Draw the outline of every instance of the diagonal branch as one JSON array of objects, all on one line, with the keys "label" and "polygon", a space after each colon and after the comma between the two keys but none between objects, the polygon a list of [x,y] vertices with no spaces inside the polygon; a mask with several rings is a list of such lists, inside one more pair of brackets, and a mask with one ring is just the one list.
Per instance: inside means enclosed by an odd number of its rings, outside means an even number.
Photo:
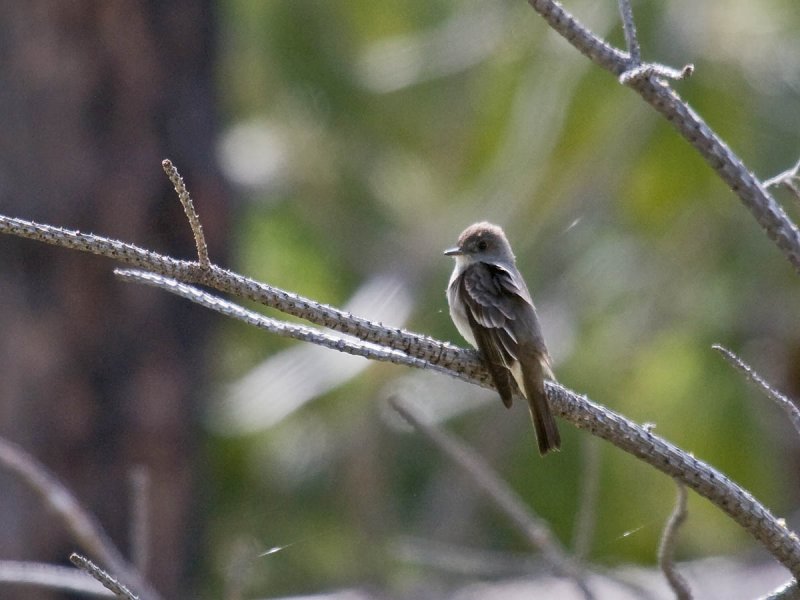
[{"label": "diagonal branch", "polygon": [[498,477],[481,456],[454,437],[424,421],[405,403],[393,397],[388,400],[393,409],[467,474],[472,482],[485,493],[504,514],[513,522],[556,572],[570,579],[576,584],[587,599],[595,598],[587,586],[580,569],[566,553],[557,540],[546,522],[531,512],[531,510],[507,484]]},{"label": "diagonal branch", "polygon": [[[640,76],[628,82],[629,86],[640,94],[642,98],[666,118],[699,153],[719,176],[739,197],[741,201],[796,270],[800,274],[800,231],[756,177],[749,171],[740,159],[713,131],[695,111],[691,109],[662,78],[649,76]],[[618,77],[638,64],[633,64],[628,54],[614,48],[596,36],[553,0],[529,0],[529,4],[541,15],[550,26],[581,52],[597,64]]]},{"label": "diagonal branch", "polygon": [[775,389],[768,383],[749,365],[743,361],[732,352],[719,344],[712,345],[712,348],[720,352],[726,360],[749,379],[763,389],[769,397],[773,399],[787,414],[797,432],[800,433],[800,410],[793,401]]}]

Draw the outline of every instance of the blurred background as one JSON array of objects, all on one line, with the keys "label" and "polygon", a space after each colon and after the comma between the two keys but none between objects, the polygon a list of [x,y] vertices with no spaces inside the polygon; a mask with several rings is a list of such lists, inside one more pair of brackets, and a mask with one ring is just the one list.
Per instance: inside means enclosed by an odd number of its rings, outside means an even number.
[{"label": "blurred background", "polygon": [[[560,382],[654,430],[724,472],[797,527],[799,443],[784,415],[710,349],[715,342],[733,349],[783,392],[800,394],[800,326],[796,274],[727,187],[661,116],[560,39],[525,2],[253,0],[64,2],[0,2],[0,207],[1,213],[106,235],[185,259],[194,255],[190,231],[159,162],[171,157],[188,183],[210,242],[212,261],[260,280],[364,316],[464,345],[449,318],[444,290],[453,262],[442,254],[466,225],[483,218],[503,225],[533,294]],[[525,408],[504,409],[496,395],[437,375],[376,363],[274,338],[157,292],[114,281],[109,261],[22,240],[0,239],[0,433],[36,455],[86,503],[124,549],[130,544],[129,469],[141,464],[152,476],[152,581],[168,597],[276,597],[358,589],[364,598],[491,598],[486,585],[548,574],[521,534],[436,450],[402,423],[385,403],[391,394],[405,400],[475,448],[553,529],[562,543],[602,569],[653,565],[661,530],[674,502],[674,483],[654,470],[562,422],[563,450],[540,460]],[[792,166],[800,153],[800,16],[790,0],[704,2],[634,3],[645,60],[696,67],[694,77],[674,86],[762,180]],[[17,479],[1,473],[0,559],[63,562],[76,543]],[[727,559],[738,565],[774,565],[747,535],[705,500],[690,494],[688,523],[678,537],[679,560]],[[611,44],[623,45],[616,2],[569,1],[566,7]],[[776,195],[796,218],[796,201],[781,189]],[[14,586],[20,597],[56,597]],[[758,594],[789,575],[780,571]]]}]

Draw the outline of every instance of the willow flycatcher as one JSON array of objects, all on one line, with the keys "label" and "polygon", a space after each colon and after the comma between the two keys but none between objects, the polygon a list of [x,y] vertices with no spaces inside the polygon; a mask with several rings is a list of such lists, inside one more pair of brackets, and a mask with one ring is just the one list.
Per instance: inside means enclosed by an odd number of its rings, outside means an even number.
[{"label": "willow flycatcher", "polygon": [[547,400],[544,382],[545,378],[554,379],[536,311],[525,282],[518,270],[511,247],[502,229],[484,221],[470,226],[461,233],[456,247],[446,250],[444,254],[455,258],[455,268],[449,281],[447,295],[451,317],[459,332],[468,342],[479,350],[505,406],[511,407],[513,392],[512,377],[528,403],[541,455],[560,448],[560,435]]}]

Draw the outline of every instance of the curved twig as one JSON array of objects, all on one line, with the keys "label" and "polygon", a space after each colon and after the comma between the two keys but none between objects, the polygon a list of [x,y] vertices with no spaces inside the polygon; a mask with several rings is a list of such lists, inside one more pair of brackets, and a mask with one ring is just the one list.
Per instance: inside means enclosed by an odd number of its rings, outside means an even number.
[{"label": "curved twig", "polygon": [[692,596],[691,591],[686,580],[676,568],[674,560],[674,549],[678,530],[687,518],[687,494],[685,486],[681,483],[677,482],[678,491],[676,504],[665,526],[658,551],[658,562],[669,584],[678,600],[691,600]]}]

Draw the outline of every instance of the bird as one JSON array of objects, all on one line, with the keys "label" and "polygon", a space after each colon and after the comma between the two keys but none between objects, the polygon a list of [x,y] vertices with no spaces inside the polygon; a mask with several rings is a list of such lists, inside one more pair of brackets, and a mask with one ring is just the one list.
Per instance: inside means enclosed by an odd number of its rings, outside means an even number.
[{"label": "bird", "polygon": [[486,222],[478,222],[467,227],[460,235],[456,246],[443,252],[455,259],[455,266],[446,291],[451,318],[460,334],[474,347],[478,349],[505,406],[511,408],[514,392],[514,382],[527,401],[541,456],[560,447],[560,435],[546,395],[544,379],[555,380],[536,310],[526,284],[516,265],[516,259],[502,227]]}]

